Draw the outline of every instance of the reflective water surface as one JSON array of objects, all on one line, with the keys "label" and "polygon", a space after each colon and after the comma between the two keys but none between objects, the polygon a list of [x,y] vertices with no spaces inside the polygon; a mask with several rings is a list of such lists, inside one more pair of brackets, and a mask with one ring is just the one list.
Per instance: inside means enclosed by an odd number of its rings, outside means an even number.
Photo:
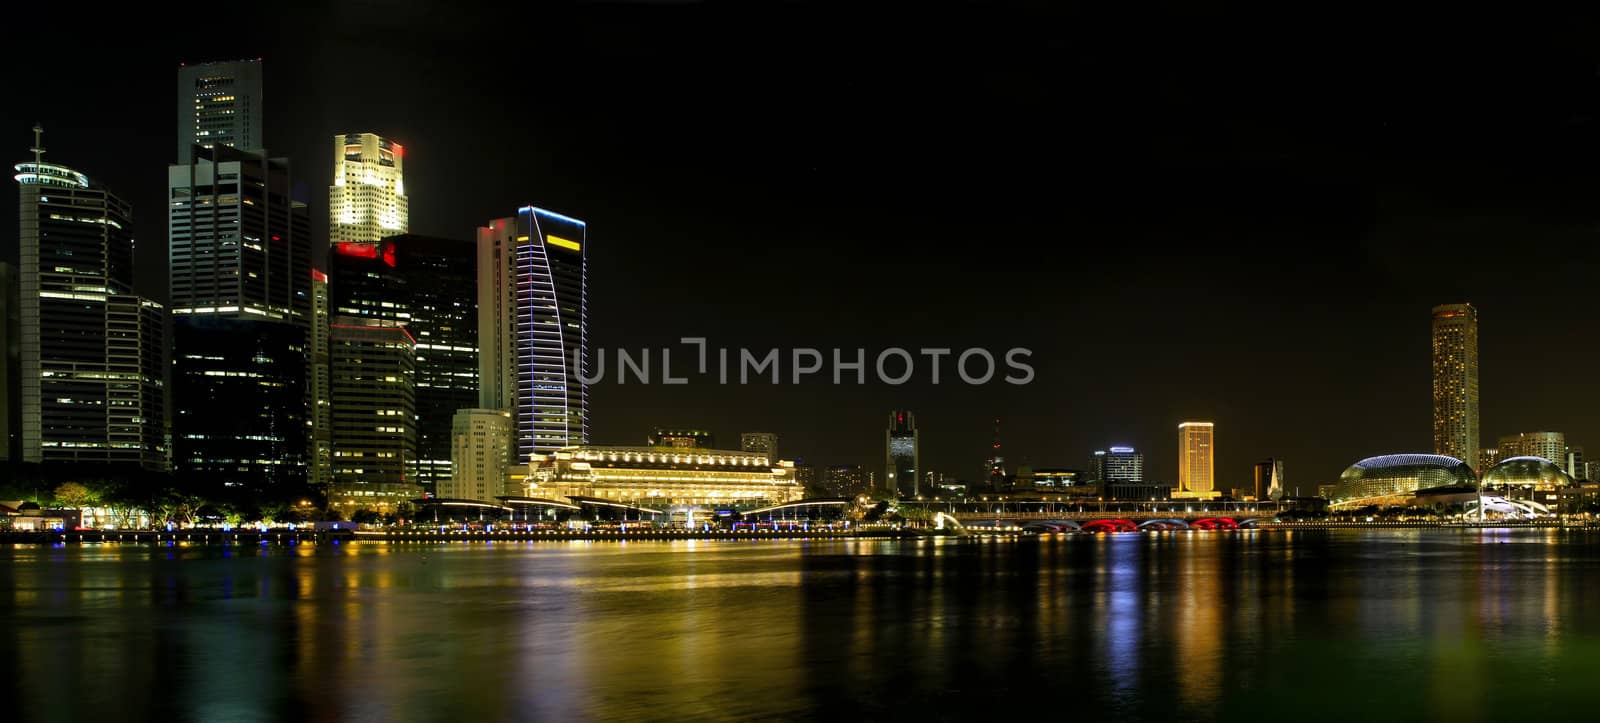
[{"label": "reflective water surface", "polygon": [[749,720],[754,719],[931,720],[1060,718],[1329,720],[1585,718],[1600,707],[1600,535],[1549,531],[1341,531],[1141,534],[1000,540],[382,544],[247,548],[103,545],[0,548],[0,693],[21,719],[310,720]]}]

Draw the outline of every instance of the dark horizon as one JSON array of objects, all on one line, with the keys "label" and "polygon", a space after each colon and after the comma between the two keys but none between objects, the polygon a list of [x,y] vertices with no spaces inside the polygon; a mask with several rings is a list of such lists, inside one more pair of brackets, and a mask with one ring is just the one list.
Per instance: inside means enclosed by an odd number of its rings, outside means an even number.
[{"label": "dark horizon", "polygon": [[[1599,382],[1591,371],[1600,299],[1588,291],[1597,259],[1600,54],[1592,45],[1593,18],[1285,16],[1288,10],[1124,10],[1025,3],[870,16],[793,4],[755,10],[714,4],[594,3],[533,10],[337,2],[267,18],[216,17],[201,34],[172,11],[133,8],[71,20],[73,53],[8,66],[1,138],[21,162],[39,121],[50,160],[80,170],[135,205],[142,293],[165,300],[163,178],[176,141],[174,76],[180,63],[264,57],[268,151],[291,158],[312,212],[314,248],[324,248],[333,134],[371,131],[405,144],[412,233],[470,240],[475,226],[532,203],[588,222],[591,348],[659,348],[693,336],[727,348],[862,347],[1031,348],[1032,385],[780,386],[597,386],[592,392],[594,443],[639,444],[653,426],[709,427],[727,447],[744,431],[776,431],[782,456],[880,469],[889,410],[912,409],[922,431],[923,468],[977,481],[997,416],[1008,464],[1083,468],[1092,450],[1127,443],[1145,453],[1147,479],[1175,483],[1179,421],[1216,421],[1218,488],[1246,487],[1254,461],[1285,458],[1288,487],[1310,494],[1360,457],[1430,449],[1429,308],[1468,301],[1480,311],[1483,445],[1514,432],[1553,430],[1600,455]],[[16,27],[57,28],[69,20],[31,6]],[[132,31],[165,11],[167,36]],[[5,203],[0,226],[17,229],[16,205]]]}]

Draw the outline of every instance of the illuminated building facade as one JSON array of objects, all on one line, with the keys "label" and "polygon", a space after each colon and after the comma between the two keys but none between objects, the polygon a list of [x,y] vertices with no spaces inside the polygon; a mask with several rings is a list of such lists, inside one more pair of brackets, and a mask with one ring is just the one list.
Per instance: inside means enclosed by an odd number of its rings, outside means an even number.
[{"label": "illuminated building facade", "polygon": [[169,280],[173,316],[214,315],[283,321],[307,330],[311,312],[311,266],[310,223],[306,205],[289,197],[292,181],[288,161],[222,148],[210,150],[197,149],[192,162],[168,167]]},{"label": "illuminated building facade", "polygon": [[1564,463],[1567,449],[1564,433],[1559,432],[1532,432],[1503,436],[1498,441],[1497,448],[1499,452],[1495,460],[1496,464],[1504,460],[1517,457],[1535,457]]},{"label": "illuminated building facade", "polygon": [[1096,487],[1088,481],[1088,476],[1079,470],[1063,468],[1035,468],[1026,466],[1018,469],[1012,487],[1013,492],[1020,493],[1043,492],[1082,495],[1094,495]]},{"label": "illuminated building facade", "polygon": [[[315,454],[313,434],[312,284],[309,219],[305,203],[291,199],[292,180],[288,162],[219,145],[211,149],[194,147],[190,162],[168,167],[169,280],[174,332],[173,440],[176,472],[211,490],[242,488],[273,494],[302,495]],[[299,452],[286,452],[284,444],[301,444]],[[264,403],[274,407],[256,411]]]},{"label": "illuminated building facade", "polygon": [[1140,484],[1144,482],[1143,455],[1130,446],[1113,446],[1105,450],[1099,450],[1094,453],[1091,462],[1093,479],[1104,490],[1113,485]]},{"label": "illuminated building facade", "polygon": [[415,403],[417,418],[417,459],[415,482],[429,492],[452,475],[452,424],[458,410],[478,407],[478,341],[476,252],[473,244],[467,241],[408,234],[385,238],[375,243],[334,243],[330,257],[333,314],[367,322],[380,322],[404,327],[415,340]]},{"label": "illuminated building facade", "polygon": [[[1432,307],[1432,368],[1433,440],[1435,453],[1463,460],[1477,461],[1480,440],[1479,419],[1478,319],[1477,310],[1469,304],[1452,304]],[[1509,453],[1502,447],[1501,454]]]},{"label": "illuminated building facade", "polygon": [[801,486],[795,479],[793,463],[737,451],[659,447],[575,446],[532,457],[525,492],[526,496],[549,498],[584,496],[648,506],[687,505],[718,507],[754,506],[794,501],[805,497]]},{"label": "illuminated building facade", "polygon": [[329,240],[333,243],[374,243],[387,236],[402,234],[408,231],[408,209],[403,178],[403,146],[370,132],[336,135],[333,140],[334,160],[334,179],[329,191]]},{"label": "illuminated building facade", "polygon": [[1331,500],[1333,507],[1358,507],[1368,505],[1391,505],[1408,503],[1419,490],[1443,488],[1476,488],[1477,476],[1466,462],[1450,456],[1422,454],[1394,454],[1363,459],[1345,470],[1331,489],[1318,491]]},{"label": "illuminated building facade", "polygon": [[748,453],[763,454],[770,458],[776,458],[778,438],[775,433],[765,432],[746,432],[741,434],[741,450]]},{"label": "illuminated building facade", "polygon": [[1211,499],[1220,496],[1215,488],[1214,469],[1214,424],[1210,422],[1184,422],[1179,425],[1179,483],[1173,494],[1174,499]]},{"label": "illuminated building facade", "polygon": [[536,453],[543,454],[588,442],[587,355],[585,271],[586,227],[582,221],[530,206],[521,208],[516,216],[494,220],[477,231],[480,408],[510,410],[516,430],[514,444],[518,463]]},{"label": "illuminated building facade", "polygon": [[15,386],[19,453],[22,461],[135,465],[150,470],[168,469],[167,422],[167,328],[164,307],[133,294],[134,244],[130,206],[74,169],[42,162],[41,129],[36,127],[35,161],[15,165],[19,194],[19,263],[16,282],[16,369],[7,369],[6,384]]},{"label": "illuminated building facade", "polygon": [[711,432],[702,430],[671,428],[663,428],[657,427],[647,436],[646,445],[653,447],[666,447],[688,449],[710,449],[715,447],[715,437]]},{"label": "illuminated building facade", "polygon": [[314,486],[325,486],[331,483],[332,455],[331,430],[332,421],[331,410],[330,325],[331,321],[328,276],[321,271],[312,270],[312,319],[309,341],[310,429],[311,439],[310,464],[307,477]]},{"label": "illuminated building facade", "polygon": [[1573,486],[1576,480],[1550,459],[1537,456],[1516,456],[1501,461],[1482,476],[1481,486],[1485,494],[1493,493],[1514,499],[1535,499],[1535,493],[1553,491]]},{"label": "illuminated building facade", "polygon": [[415,342],[405,328],[376,321],[335,316],[329,332],[330,347],[332,482],[330,505],[346,510],[368,508],[388,511],[395,502],[417,498],[422,490],[414,484],[416,451],[416,417],[414,387]]},{"label": "illuminated building facade", "polygon": [[1253,496],[1259,501],[1279,499],[1285,495],[1283,484],[1283,459],[1269,459],[1254,464],[1253,487]]},{"label": "illuminated building facade", "polygon": [[177,114],[179,132],[176,159],[181,165],[191,162],[193,146],[197,145],[207,149],[224,146],[253,151],[263,148],[262,62],[258,59],[206,63],[181,66],[178,73]]},{"label": "illuminated building facade", "polygon": [[826,468],[826,487],[832,495],[844,497],[852,497],[871,493],[867,471],[860,465],[836,465]]},{"label": "illuminated building facade", "polygon": [[883,493],[891,496],[914,497],[920,493],[920,461],[919,438],[914,415],[911,411],[890,412],[889,425],[885,433],[885,472]]},{"label": "illuminated building facade", "polygon": [[437,497],[451,499],[463,499],[492,502],[500,495],[520,494],[521,490],[509,489],[513,427],[510,413],[504,410],[465,408],[457,411],[453,418],[452,435],[453,474],[437,483]]}]

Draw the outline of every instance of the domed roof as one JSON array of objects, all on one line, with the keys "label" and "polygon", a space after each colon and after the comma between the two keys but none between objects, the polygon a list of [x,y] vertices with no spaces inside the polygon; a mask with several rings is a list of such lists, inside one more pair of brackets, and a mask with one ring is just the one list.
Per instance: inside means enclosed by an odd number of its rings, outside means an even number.
[{"label": "domed roof", "polygon": [[1419,490],[1439,487],[1458,486],[1476,487],[1477,479],[1469,465],[1459,459],[1443,455],[1411,453],[1374,456],[1358,461],[1341,474],[1332,497],[1335,504],[1354,505],[1392,502],[1399,503]]},{"label": "domed roof", "polygon": [[1550,460],[1541,457],[1529,456],[1520,456],[1506,459],[1498,463],[1483,475],[1482,483],[1485,488],[1516,487],[1531,487],[1535,489],[1551,489],[1573,484],[1573,479],[1559,466]]}]

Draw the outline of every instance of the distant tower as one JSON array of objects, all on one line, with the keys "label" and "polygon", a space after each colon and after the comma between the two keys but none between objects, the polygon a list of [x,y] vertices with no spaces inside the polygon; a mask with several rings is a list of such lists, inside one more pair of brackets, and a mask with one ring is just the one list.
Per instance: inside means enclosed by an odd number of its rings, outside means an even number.
[{"label": "distant tower", "polygon": [[746,432],[741,434],[741,450],[745,452],[763,454],[770,460],[776,460],[777,435],[769,432]]},{"label": "distant tower", "polygon": [[1220,495],[1215,488],[1214,469],[1214,424],[1210,422],[1185,422],[1179,425],[1179,483],[1173,498],[1211,499]]},{"label": "distant tower", "polygon": [[177,163],[187,165],[192,161],[192,146],[198,145],[208,149],[223,145],[249,151],[264,149],[263,137],[262,64],[259,59],[205,63],[181,66],[178,75],[177,114],[179,129],[177,144]]},{"label": "distant tower", "polygon": [[375,243],[384,237],[405,233],[408,229],[408,203],[403,180],[403,146],[372,133],[355,133],[334,136],[334,178],[329,190],[329,239],[331,243]]},{"label": "distant tower", "polygon": [[985,470],[990,492],[997,492],[1005,489],[1005,478],[1004,459],[1001,452],[1000,431],[1001,420],[997,417],[994,422],[990,456],[986,461]]},{"label": "distant tower", "polygon": [[1477,462],[1480,438],[1479,417],[1478,317],[1474,306],[1464,303],[1437,306],[1432,308],[1432,362],[1433,444],[1434,452],[1472,463]]},{"label": "distant tower", "polygon": [[1253,493],[1258,501],[1275,500],[1284,496],[1283,485],[1283,460],[1274,458],[1257,463],[1254,467],[1254,478]]},{"label": "distant tower", "polygon": [[914,414],[908,411],[891,412],[889,426],[886,431],[885,442],[886,464],[882,490],[884,494],[914,498],[919,492],[920,475],[919,440]]}]

